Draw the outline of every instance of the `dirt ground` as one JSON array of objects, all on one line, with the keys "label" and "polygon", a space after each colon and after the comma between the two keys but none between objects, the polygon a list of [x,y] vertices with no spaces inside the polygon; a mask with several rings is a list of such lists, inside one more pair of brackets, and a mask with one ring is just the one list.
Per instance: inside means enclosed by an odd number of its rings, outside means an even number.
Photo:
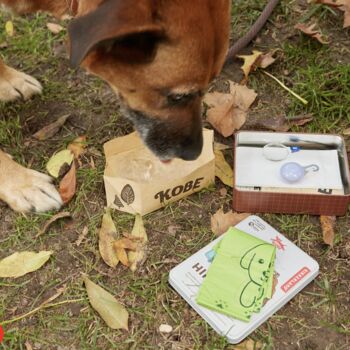
[{"label": "dirt ground", "polygon": [[[25,250],[53,250],[53,257],[40,270],[16,279],[0,279],[0,324],[35,309],[65,284],[68,290],[55,302],[79,299],[77,301],[45,309],[4,326],[5,336],[0,349],[174,349],[236,349],[213,331],[167,283],[169,270],[212,240],[214,236],[210,229],[210,216],[222,206],[226,211],[231,207],[232,189],[227,187],[227,194],[219,190],[225,187],[217,178],[215,186],[144,217],[148,238],[147,259],[135,274],[120,265],[114,270],[103,263],[98,250],[98,233],[105,204],[105,195],[102,175],[104,167],[103,142],[128,133],[133,129],[120,113],[118,100],[105,83],[79,70],[70,70],[65,50],[65,32],[55,36],[47,30],[45,23],[55,21],[46,15],[36,15],[25,18],[14,18],[7,14],[0,14],[0,55],[13,66],[39,79],[45,88],[43,94],[30,100],[0,105],[0,145],[20,162],[42,172],[50,156],[80,135],[87,135],[88,148],[78,172],[78,192],[66,209],[72,213],[74,219],[58,221],[42,236],[34,238],[38,231],[54,213],[22,215],[14,212],[0,202],[0,258]],[[249,53],[252,47],[264,51],[277,48],[278,61],[267,70],[309,101],[306,108],[261,71],[253,73],[247,85],[258,93],[258,98],[243,129],[276,130],[280,122],[296,115],[312,113],[314,120],[305,126],[292,126],[293,131],[342,134],[350,125],[350,31],[342,28],[342,13],[320,5],[309,5],[304,1],[282,1],[260,36],[245,52]],[[350,348],[350,215],[337,218],[334,249],[324,245],[318,216],[305,215],[260,215],[268,222],[315,259],[320,264],[320,274],[313,282],[249,336],[256,342],[256,349],[297,350],[341,350]],[[130,312],[129,331],[112,331],[91,307],[81,277],[82,272],[114,295]],[[265,1],[235,1],[232,16],[232,39],[237,39],[259,14]],[[298,33],[293,27],[299,21],[307,23],[316,22],[329,39],[330,44],[322,45]],[[41,142],[33,139],[33,133],[65,114],[71,115],[60,132],[48,140]],[[226,89],[228,78],[238,82],[243,78],[239,68],[242,62],[236,59],[212,85],[211,89]],[[119,232],[131,231],[134,216],[113,211],[113,218]],[[12,19],[16,31],[14,37],[8,37],[3,29],[6,21]],[[168,336],[158,331],[161,324],[170,324],[174,329]],[[79,247],[75,243],[86,225],[89,232]],[[233,139],[216,136],[216,140],[232,146]],[[230,149],[224,155],[232,161]]]}]

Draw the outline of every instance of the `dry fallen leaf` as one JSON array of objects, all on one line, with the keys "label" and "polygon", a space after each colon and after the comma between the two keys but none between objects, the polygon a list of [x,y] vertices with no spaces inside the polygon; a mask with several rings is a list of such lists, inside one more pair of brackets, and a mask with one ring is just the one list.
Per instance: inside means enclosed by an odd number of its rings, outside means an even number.
[{"label": "dry fallen leaf", "polygon": [[26,251],[24,252],[16,252],[0,261],[0,278],[12,277],[16,278],[37,270],[47,262],[51,255],[53,251],[42,251],[38,253]]},{"label": "dry fallen leaf", "polygon": [[47,231],[51,224],[60,219],[64,218],[71,217],[71,214],[68,212],[62,212],[50,217],[52,218],[48,220],[43,227],[37,234],[35,237],[37,238],[39,236],[43,234]]},{"label": "dry fallen leaf", "polygon": [[314,118],[312,114],[301,114],[303,115],[298,115],[294,117],[288,118],[287,121],[290,126],[290,129],[293,125],[298,126],[302,126],[312,121]]},{"label": "dry fallen leaf", "polygon": [[52,137],[53,136],[57,133],[64,124],[66,121],[70,116],[69,114],[60,117],[54,122],[48,125],[36,132],[36,133],[32,136],[38,140],[42,141]]},{"label": "dry fallen leaf", "polygon": [[8,36],[12,37],[14,34],[14,26],[12,21],[7,21],[5,24],[5,31]]},{"label": "dry fallen leaf", "polygon": [[334,228],[336,221],[336,217],[334,216],[320,216],[320,220],[323,234],[323,239],[326,244],[331,246],[332,247],[333,247],[335,234],[334,229]]},{"label": "dry fallen leaf", "polygon": [[67,204],[74,196],[76,192],[76,168],[74,160],[70,169],[61,181],[59,187],[59,192],[61,197],[64,204]]},{"label": "dry fallen leaf", "polygon": [[27,340],[24,345],[25,345],[26,349],[27,350],[33,350],[33,348],[29,342],[28,340]]},{"label": "dry fallen leaf", "polygon": [[271,65],[272,64],[276,61],[276,58],[273,57],[276,52],[276,50],[273,50],[269,52],[261,55],[258,59],[256,63],[257,67],[264,69]]},{"label": "dry fallen leaf", "polygon": [[52,32],[54,34],[58,34],[65,29],[64,28],[64,27],[56,23],[47,23],[47,27],[51,33]]},{"label": "dry fallen leaf", "polygon": [[123,265],[129,268],[130,264],[126,250],[123,248],[119,248],[114,246],[115,251],[118,259],[121,263]]},{"label": "dry fallen leaf", "polygon": [[227,231],[231,226],[235,226],[236,225],[241,221],[249,216],[251,214],[245,213],[237,213],[230,211],[226,213],[224,213],[222,208],[215,213],[215,214],[211,216],[211,229],[214,234],[218,236],[219,236]]},{"label": "dry fallen leaf", "polygon": [[229,164],[226,161],[224,156],[222,152],[217,150],[214,150],[215,158],[215,176],[219,178],[224,184],[232,188],[233,188],[233,171]]},{"label": "dry fallen leaf", "polygon": [[58,178],[60,174],[61,169],[66,165],[70,166],[72,164],[74,157],[73,153],[69,150],[66,149],[56,153],[50,158],[46,166],[46,168],[49,174],[55,178]]},{"label": "dry fallen leaf", "polygon": [[72,142],[68,145],[67,149],[71,151],[74,155],[75,159],[77,159],[83,154],[84,154],[87,144],[86,143],[86,136],[81,136],[77,138]]},{"label": "dry fallen leaf", "polygon": [[131,239],[126,238],[122,238],[114,242],[113,245],[115,249],[119,248],[136,251],[137,247],[137,245],[134,240],[133,242]]},{"label": "dry fallen leaf", "polygon": [[235,130],[240,129],[246,121],[247,111],[256,98],[257,94],[252,90],[246,87],[235,83],[229,80],[230,86],[230,93],[221,93],[215,92],[206,94],[204,101],[208,106],[207,117],[207,121],[220,133],[225,137],[231,136]]},{"label": "dry fallen leaf", "polygon": [[123,329],[128,330],[128,313],[124,306],[119,303],[112,295],[96,284],[91,281],[86,277],[83,278],[86,287],[89,300],[92,306],[99,314],[109,327],[113,329]]},{"label": "dry fallen leaf", "polygon": [[221,151],[231,149],[233,149],[233,146],[226,145],[218,142],[214,142],[214,150]]},{"label": "dry fallen leaf", "polygon": [[253,54],[249,55],[240,55],[236,56],[244,60],[244,63],[242,67],[241,68],[243,71],[245,77],[245,81],[249,80],[248,79],[248,76],[252,70],[253,71],[257,69],[256,65],[255,65],[257,61],[263,53],[259,51],[255,50],[253,50]]},{"label": "dry fallen leaf", "polygon": [[322,44],[328,44],[329,42],[323,37],[322,33],[318,30],[314,30],[316,23],[312,24],[309,26],[308,26],[305,24],[299,23],[295,25],[294,28],[299,30],[303,32],[305,34],[316,40]]},{"label": "dry fallen leaf", "polygon": [[262,349],[263,345],[261,342],[252,340],[253,339],[248,339],[238,344],[233,347],[233,350],[258,350]]},{"label": "dry fallen leaf", "polygon": [[111,217],[110,211],[107,210],[103,216],[102,221],[101,228],[99,232],[99,250],[102,258],[107,265],[113,268],[117,266],[119,260],[113,246],[113,244],[118,238],[117,230]]},{"label": "dry fallen leaf", "polygon": [[350,128],[347,129],[343,131],[343,135],[348,136],[350,135]]},{"label": "dry fallen leaf", "polygon": [[255,50],[253,50],[253,54],[249,55],[243,55],[237,56],[245,61],[241,68],[245,76],[242,82],[243,83],[247,83],[249,74],[259,68],[265,69],[266,68],[275,62],[276,58],[272,57],[276,52],[276,50],[270,51],[272,52],[265,53]]},{"label": "dry fallen leaf", "polygon": [[137,248],[135,252],[132,251],[128,252],[128,259],[130,263],[130,267],[131,271],[135,272],[138,266],[145,258],[145,246],[148,240],[147,234],[143,223],[142,217],[139,213],[135,216],[135,220],[133,229],[131,233],[131,236],[136,237],[140,239],[140,241]]},{"label": "dry fallen leaf", "polygon": [[318,3],[334,7],[344,12],[344,21],[343,28],[345,28],[350,27],[350,0],[316,0],[316,3]]}]

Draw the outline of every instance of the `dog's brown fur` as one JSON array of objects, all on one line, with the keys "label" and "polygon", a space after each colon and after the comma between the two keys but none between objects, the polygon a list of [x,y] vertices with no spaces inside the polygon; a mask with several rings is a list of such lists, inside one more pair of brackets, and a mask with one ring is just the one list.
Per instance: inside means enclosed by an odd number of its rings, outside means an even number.
[{"label": "dog's brown fur", "polygon": [[[175,157],[186,159],[194,159],[200,154],[202,146],[201,121],[201,98],[213,78],[218,75],[224,62],[228,47],[230,4],[230,0],[43,0],[0,0],[0,4],[4,4],[21,14],[36,11],[46,11],[60,17],[66,14],[73,14],[77,17],[69,25],[69,33],[71,61],[73,65],[79,65],[108,82],[119,95],[125,106],[126,114],[133,123],[148,147],[160,158],[166,160]],[[9,76],[19,73],[0,63],[0,90],[2,77],[7,76],[7,81],[11,80]],[[10,160],[2,155],[0,166],[0,184],[4,179],[2,169]],[[0,198],[4,199],[0,187]],[[24,97],[29,97],[31,93],[27,92]]]}]

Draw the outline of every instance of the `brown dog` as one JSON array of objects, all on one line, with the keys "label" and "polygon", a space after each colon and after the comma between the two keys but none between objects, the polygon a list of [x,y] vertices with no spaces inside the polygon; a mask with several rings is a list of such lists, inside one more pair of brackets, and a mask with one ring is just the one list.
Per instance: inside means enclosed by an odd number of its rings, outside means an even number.
[{"label": "brown dog", "polygon": [[[71,14],[75,16],[69,27],[69,33],[71,62],[74,67],[80,65],[92,73],[107,81],[124,103],[127,117],[131,120],[145,143],[161,160],[169,160],[176,157],[191,161],[199,157],[202,147],[201,98],[213,78],[218,75],[223,65],[228,47],[230,16],[230,0],[14,0],[0,0],[4,4],[19,13],[26,13],[40,10],[49,12],[59,17],[65,14]],[[31,173],[13,162],[0,152],[0,197],[16,210],[23,211],[30,209],[45,210],[60,205],[57,194],[48,183],[46,178],[38,180],[36,173]],[[21,95],[25,98],[41,91],[41,86],[35,79],[11,69],[0,62],[0,100],[11,100]],[[36,193],[47,205],[41,207],[35,197],[27,194],[32,192]],[[24,174],[26,170],[26,175],[13,177],[13,173]]]}]

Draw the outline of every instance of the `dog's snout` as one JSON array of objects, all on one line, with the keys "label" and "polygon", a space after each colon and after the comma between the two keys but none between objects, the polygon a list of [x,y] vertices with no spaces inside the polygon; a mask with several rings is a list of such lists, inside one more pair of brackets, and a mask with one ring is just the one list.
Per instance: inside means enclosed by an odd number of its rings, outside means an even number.
[{"label": "dog's snout", "polygon": [[203,137],[201,132],[194,136],[188,138],[181,146],[179,151],[177,155],[180,158],[187,161],[192,161],[197,159],[200,155],[202,151],[203,143]]}]

